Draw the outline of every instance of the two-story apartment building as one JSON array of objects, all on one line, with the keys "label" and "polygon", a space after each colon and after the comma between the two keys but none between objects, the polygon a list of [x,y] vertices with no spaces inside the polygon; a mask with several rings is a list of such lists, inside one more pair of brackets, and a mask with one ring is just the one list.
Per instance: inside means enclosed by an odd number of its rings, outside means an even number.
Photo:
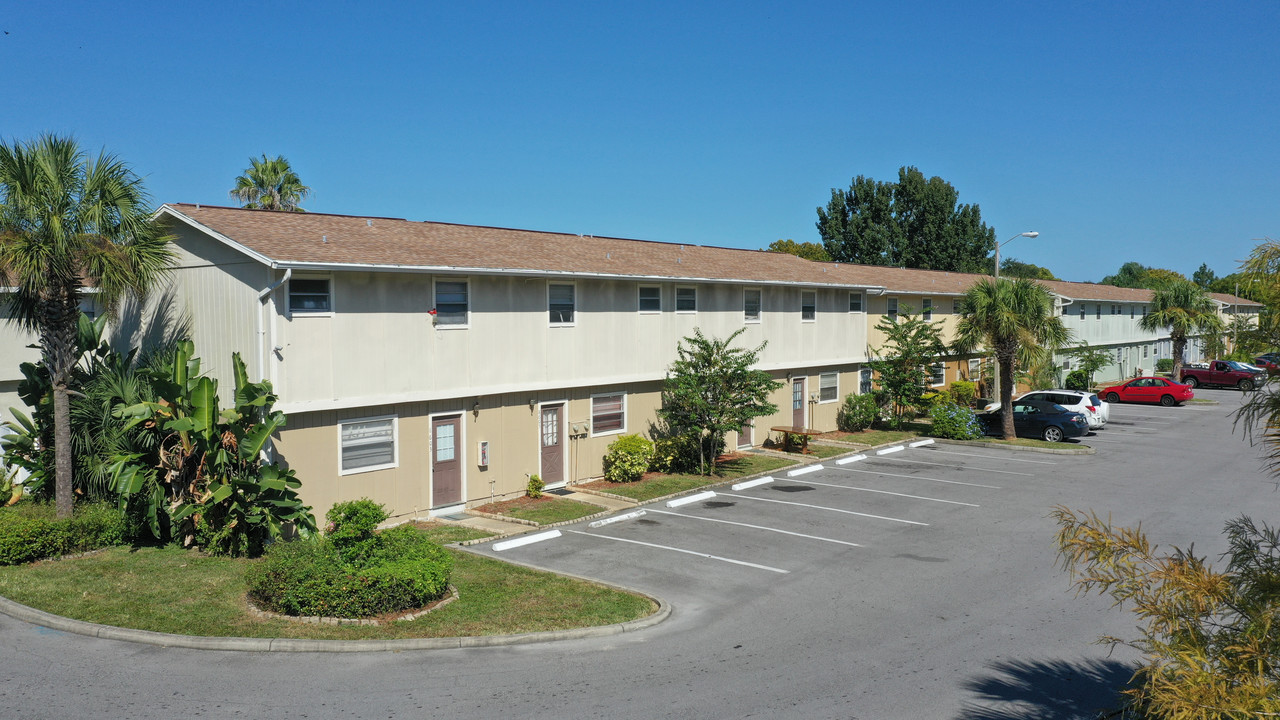
[{"label": "two-story apartment building", "polygon": [[[149,314],[120,323],[119,336],[134,343],[143,324],[160,325],[192,338],[206,370],[219,379],[224,403],[231,392],[230,354],[240,352],[252,376],[271,380],[289,419],[273,449],[303,479],[302,497],[321,513],[336,501],[370,496],[399,518],[444,514],[523,491],[530,475],[539,474],[550,487],[599,476],[606,447],[622,433],[650,434],[656,425],[663,378],[681,340],[697,328],[716,338],[741,330],[741,346],[765,345],[759,365],[784,384],[773,398],[780,410],[728,439],[740,446],[761,445],[773,425],[834,429],[841,398],[871,389],[868,353],[884,344],[874,325],[908,306],[942,323],[949,338],[959,313],[958,299],[978,275],[816,262],[776,253],[372,217],[273,212],[179,204],[163,206],[156,216],[174,236],[178,259],[169,289],[156,293]],[[1093,332],[1100,301],[1116,325],[1092,337],[1130,353],[1168,338],[1132,330],[1147,292],[1076,283],[1047,283],[1073,329]],[[933,383],[940,388],[977,370],[966,357],[936,366]],[[1072,319],[1086,304],[1086,320]]]}]

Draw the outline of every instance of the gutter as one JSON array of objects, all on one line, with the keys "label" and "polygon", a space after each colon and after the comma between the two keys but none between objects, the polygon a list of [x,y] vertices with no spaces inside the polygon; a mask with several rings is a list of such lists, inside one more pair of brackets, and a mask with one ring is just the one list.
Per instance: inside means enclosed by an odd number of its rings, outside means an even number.
[{"label": "gutter", "polygon": [[[286,269],[284,274],[279,280],[260,291],[258,295],[260,306],[255,314],[257,328],[258,346],[258,378],[267,380],[268,370],[270,364],[267,353],[266,338],[266,329],[263,317],[263,308],[270,299],[274,292],[291,278],[292,269]],[[274,324],[275,313],[272,312],[272,339],[274,340]]]}]

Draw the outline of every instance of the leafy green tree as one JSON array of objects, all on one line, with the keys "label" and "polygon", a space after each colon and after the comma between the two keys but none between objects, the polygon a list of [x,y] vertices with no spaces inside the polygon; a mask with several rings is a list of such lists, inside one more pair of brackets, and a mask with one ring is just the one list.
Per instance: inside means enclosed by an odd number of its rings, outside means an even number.
[{"label": "leafy green tree", "polygon": [[783,386],[766,372],[754,368],[766,344],[750,349],[732,347],[732,343],[745,329],[739,329],[724,339],[708,338],[696,327],[692,336],[686,337],[677,345],[677,359],[668,369],[658,414],[671,430],[680,435],[696,439],[700,453],[700,471],[710,474],[715,472],[716,448],[723,447],[723,438],[729,431],[735,431],[755,418],[777,412],[777,406],[768,399],[770,394]]},{"label": "leafy green tree", "polygon": [[1041,280],[1060,280],[1048,269],[1034,264],[1022,262],[1012,258],[1004,258],[1001,262],[1001,275],[1008,277],[1023,277]]},{"label": "leafy green tree", "polygon": [[1126,262],[1120,268],[1116,274],[1104,277],[1099,283],[1102,284],[1128,288],[1157,289],[1178,281],[1187,281],[1185,277],[1175,271],[1162,268],[1147,267],[1136,262]]},{"label": "leafy green tree", "polygon": [[1084,515],[1060,506],[1052,513],[1059,525],[1057,540],[1061,561],[1080,591],[1107,594],[1120,606],[1128,606],[1141,621],[1136,641],[1104,636],[1101,642],[1134,647],[1146,657],[1128,690],[1132,709],[1143,718],[1218,720],[1270,717],[1280,714],[1280,636],[1275,627],[1280,608],[1280,532],[1243,517],[1226,524],[1228,567],[1216,572],[1203,558],[1175,547],[1171,553],[1157,553],[1140,529],[1115,528],[1092,513]]},{"label": "leafy green tree", "polygon": [[863,176],[854,177],[848,190],[833,189],[831,199],[825,208],[817,208],[818,220],[816,225],[823,243],[832,259],[843,262],[965,272],[986,272],[990,265],[988,257],[995,248],[995,231],[983,222],[978,205],[958,204],[959,194],[951,184],[937,176],[927,179],[916,167],[901,167],[897,183],[880,182]]},{"label": "leafy green tree", "polygon": [[923,395],[931,377],[929,366],[946,352],[946,345],[942,337],[942,321],[928,322],[908,307],[901,305],[897,319],[884,315],[875,327],[885,336],[885,345],[869,350],[870,357],[878,358],[867,363],[878,375],[878,383],[892,405],[892,425],[898,427],[918,410],[924,409]]},{"label": "leafy green tree", "polygon": [[1053,299],[1047,290],[1035,281],[1026,278],[1008,279],[990,279],[984,278],[971,285],[964,295],[962,314],[957,326],[954,346],[957,354],[968,354],[982,346],[993,352],[1004,371],[1000,373],[1000,397],[1003,413],[1004,439],[1013,439],[1015,435],[1012,410],[1015,368],[1032,368],[1045,352],[1058,349],[1070,341],[1070,333],[1053,311]]},{"label": "leafy green tree", "polygon": [[1075,361],[1076,368],[1084,373],[1087,386],[1092,386],[1094,374],[1111,363],[1111,352],[1090,346],[1087,341],[1081,341],[1079,345],[1073,348],[1063,350],[1062,354],[1069,356]]},{"label": "leafy green tree", "polygon": [[305,212],[299,205],[311,192],[311,188],[302,184],[298,176],[291,167],[289,161],[282,156],[270,159],[263,154],[260,159],[250,158],[250,167],[235,180],[235,186],[228,194],[248,209],[254,209]]},{"label": "leafy green tree", "polygon": [[1192,277],[1192,282],[1207,290],[1211,288],[1217,277],[1213,270],[1208,267],[1207,263],[1203,263],[1195,272]]},{"label": "leafy green tree", "polygon": [[1199,286],[1189,281],[1184,280],[1153,291],[1149,313],[1138,324],[1143,330],[1154,331],[1169,329],[1174,365],[1171,376],[1180,381],[1185,349],[1189,336],[1220,334],[1224,331],[1224,324],[1218,313],[1215,301]]},{"label": "leafy green tree", "polygon": [[167,239],[151,220],[151,212],[141,179],[120,159],[104,152],[91,159],[72,139],[48,134],[34,141],[0,144],[0,284],[18,287],[11,297],[11,317],[22,326],[38,331],[43,360],[49,373],[52,393],[55,456],[55,500],[59,519],[72,515],[73,483],[69,393],[78,356],[76,340],[81,299],[86,285],[96,288],[95,297],[112,313],[125,295],[143,297],[169,267],[174,256]]},{"label": "leafy green tree", "polygon": [[832,259],[824,247],[820,243],[807,242],[798,243],[790,239],[782,239],[772,242],[765,251],[790,254],[813,261],[828,262]]},{"label": "leafy green tree", "polygon": [[1171,284],[1181,282],[1189,282],[1185,276],[1175,271],[1163,268],[1150,268],[1147,273],[1144,279],[1144,287],[1154,290],[1169,286]]}]

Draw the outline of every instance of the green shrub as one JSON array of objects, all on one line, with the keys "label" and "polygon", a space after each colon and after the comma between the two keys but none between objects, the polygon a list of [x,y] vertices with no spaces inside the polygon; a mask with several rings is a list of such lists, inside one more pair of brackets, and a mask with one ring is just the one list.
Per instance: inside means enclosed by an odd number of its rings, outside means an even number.
[{"label": "green shrub", "polygon": [[1156,360],[1156,371],[1162,373],[1172,373],[1174,362],[1172,358],[1161,358]]},{"label": "green shrub", "polygon": [[847,394],[837,414],[837,425],[840,430],[846,432],[859,432],[872,426],[879,414],[879,407],[874,396],[870,394],[859,395]]},{"label": "green shrub", "polygon": [[1084,370],[1078,369],[1070,372],[1065,379],[1065,388],[1070,390],[1083,391],[1089,391],[1089,386],[1088,377]]},{"label": "green shrub", "polygon": [[273,544],[261,560],[248,571],[247,578],[251,596],[261,607],[284,614],[358,618],[422,607],[446,593],[453,564],[453,556],[412,526],[404,525],[377,533],[376,542],[363,564],[344,563],[340,551],[328,537]]},{"label": "green shrub", "polygon": [[72,519],[56,521],[54,505],[46,503],[24,502],[10,507],[0,508],[0,565],[10,565],[123,544],[126,540],[126,521],[121,512],[107,504],[76,505]]},{"label": "green shrub", "polygon": [[976,439],[982,436],[982,429],[975,413],[971,408],[953,403],[941,403],[934,406],[930,412],[932,423],[932,430],[931,434],[937,437],[964,440]]},{"label": "green shrub", "polygon": [[612,482],[632,482],[639,479],[648,468],[655,455],[654,443],[638,435],[633,434],[622,436],[610,444],[604,459],[604,477]]},{"label": "green shrub", "polygon": [[527,483],[526,492],[527,497],[536,499],[542,497],[545,484],[538,474],[533,474]]},{"label": "green shrub", "polygon": [[337,550],[343,561],[349,564],[362,564],[374,550],[378,540],[375,534],[378,525],[387,520],[388,515],[383,506],[365,498],[359,500],[335,503],[326,514],[326,535]]},{"label": "green shrub", "polygon": [[953,401],[957,404],[970,407],[977,396],[977,388],[976,383],[969,381],[955,381],[948,387],[947,391]]},{"label": "green shrub", "polygon": [[[687,435],[659,436],[654,442],[654,454],[648,469],[655,472],[674,474],[683,473],[698,472],[700,463],[700,445],[697,437]],[[718,455],[724,448],[723,438],[720,438],[714,450]]]}]

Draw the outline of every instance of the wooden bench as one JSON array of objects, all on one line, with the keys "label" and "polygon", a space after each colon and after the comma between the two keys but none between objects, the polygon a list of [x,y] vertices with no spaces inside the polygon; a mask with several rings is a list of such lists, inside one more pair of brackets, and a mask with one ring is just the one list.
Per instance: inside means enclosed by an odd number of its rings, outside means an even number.
[{"label": "wooden bench", "polygon": [[792,452],[793,442],[794,435],[802,438],[799,451],[804,454],[808,454],[808,448],[810,437],[824,433],[823,431],[807,428],[791,426],[779,426],[770,428],[771,432],[777,432],[782,433],[783,439],[783,452]]}]

